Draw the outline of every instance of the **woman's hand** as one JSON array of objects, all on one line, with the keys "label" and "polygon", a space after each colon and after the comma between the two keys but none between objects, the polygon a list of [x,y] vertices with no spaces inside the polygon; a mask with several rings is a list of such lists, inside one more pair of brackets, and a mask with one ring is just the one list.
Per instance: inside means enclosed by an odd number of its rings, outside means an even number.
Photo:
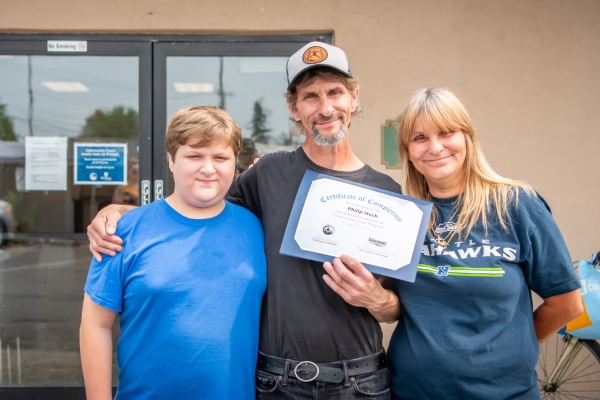
[{"label": "woman's hand", "polygon": [[393,292],[382,287],[381,283],[357,260],[349,256],[343,255],[339,258],[334,258],[333,263],[325,262],[324,267],[327,273],[323,278],[329,287],[339,295],[348,303],[356,307],[362,307],[367,308],[372,315],[380,322],[394,322],[399,318],[401,311],[400,303],[397,297]]}]

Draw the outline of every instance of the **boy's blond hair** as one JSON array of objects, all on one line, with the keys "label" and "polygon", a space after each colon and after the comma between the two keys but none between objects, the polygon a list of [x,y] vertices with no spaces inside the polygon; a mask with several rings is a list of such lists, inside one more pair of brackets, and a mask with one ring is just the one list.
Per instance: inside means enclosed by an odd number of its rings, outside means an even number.
[{"label": "boy's blond hair", "polygon": [[236,157],[237,157],[241,149],[242,139],[241,129],[229,114],[220,108],[213,106],[195,106],[182,109],[175,113],[170,119],[167,126],[165,138],[165,143],[166,149],[173,161],[178,148],[192,139],[190,146],[195,148],[208,146],[216,142],[222,141],[232,148]]}]

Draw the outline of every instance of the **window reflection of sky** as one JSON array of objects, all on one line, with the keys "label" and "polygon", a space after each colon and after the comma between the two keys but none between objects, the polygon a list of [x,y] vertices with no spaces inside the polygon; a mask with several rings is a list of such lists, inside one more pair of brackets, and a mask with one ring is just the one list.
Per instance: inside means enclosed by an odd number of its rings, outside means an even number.
[{"label": "window reflection of sky", "polygon": [[[284,97],[287,85],[286,76],[286,57],[167,57],[167,118],[181,108],[194,105],[220,105],[219,86],[219,75],[221,59],[223,63],[223,90],[225,94],[225,108],[239,124],[242,129],[244,137],[250,137],[252,132],[250,125],[253,117],[254,103],[259,100],[267,114],[267,128],[272,130],[267,134],[273,139],[277,139],[284,135],[288,135],[289,127],[288,118],[289,114]],[[197,83],[212,84],[214,89],[213,93],[178,93],[175,88],[174,83]]]},{"label": "window reflection of sky", "polygon": [[[139,88],[138,57],[88,56],[16,56],[0,59],[0,103],[7,105],[7,115],[12,118],[16,134],[20,141],[24,141],[24,137],[29,136],[29,116],[28,57],[31,57],[33,104],[33,132],[35,136],[60,136],[75,137],[79,136],[87,118],[98,109],[107,111],[119,105],[138,111]],[[81,82],[90,92],[56,92],[43,85],[42,82]]]},{"label": "window reflection of sky", "polygon": [[[138,111],[139,89],[139,66],[137,57],[97,56],[5,56],[0,59],[0,104],[6,104],[6,114],[12,119],[16,135],[21,143],[29,133],[29,109],[28,58],[31,60],[33,104],[33,135],[38,136],[59,136],[76,137],[80,135],[86,119],[99,109],[107,112],[118,105]],[[252,132],[251,125],[255,101],[260,101],[267,115],[267,126],[272,142],[280,142],[289,132],[289,115],[284,98],[286,87],[286,57],[168,57],[167,62],[167,118],[181,108],[191,105],[219,105],[219,74],[221,59],[223,63],[223,89],[225,93],[225,108],[241,126],[245,137],[250,137]],[[213,84],[213,93],[180,93],[175,90],[174,82]],[[89,92],[55,92],[41,82],[79,82],[88,88]],[[298,138],[294,141],[299,144],[304,138]]]}]

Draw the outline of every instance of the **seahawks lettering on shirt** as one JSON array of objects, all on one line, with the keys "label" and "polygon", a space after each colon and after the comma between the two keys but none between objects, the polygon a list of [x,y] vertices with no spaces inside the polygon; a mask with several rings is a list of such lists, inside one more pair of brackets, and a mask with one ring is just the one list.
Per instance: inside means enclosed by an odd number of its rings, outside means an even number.
[{"label": "seahawks lettering on shirt", "polygon": [[[502,247],[491,244],[489,239],[483,239],[479,242],[470,239],[462,241],[454,241],[447,247],[443,247],[438,245],[432,237],[429,242],[423,245],[421,253],[425,256],[435,256],[446,255],[458,260],[460,259],[486,257],[501,257],[509,261],[516,261],[517,249],[509,247]],[[455,222],[446,222],[439,224],[436,228],[436,233],[441,235],[450,233],[456,229]]]}]

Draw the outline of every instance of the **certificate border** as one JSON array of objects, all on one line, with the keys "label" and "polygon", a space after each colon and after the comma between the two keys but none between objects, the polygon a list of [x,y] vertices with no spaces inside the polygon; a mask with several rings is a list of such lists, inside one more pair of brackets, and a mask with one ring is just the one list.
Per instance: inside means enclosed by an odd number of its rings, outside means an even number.
[{"label": "certificate border", "polygon": [[395,271],[369,264],[364,264],[367,269],[375,274],[383,275],[410,282],[415,282],[422,247],[421,245],[424,241],[432,208],[432,203],[385,190],[309,170],[307,170],[300,184],[290,215],[280,249],[280,254],[306,259],[323,262],[327,261],[331,262],[334,257],[318,253],[302,250],[298,245],[294,238],[302,210],[310,188],[313,181],[320,179],[330,179],[378,192],[412,202],[423,212],[421,223],[417,236],[414,250],[409,264]]}]

